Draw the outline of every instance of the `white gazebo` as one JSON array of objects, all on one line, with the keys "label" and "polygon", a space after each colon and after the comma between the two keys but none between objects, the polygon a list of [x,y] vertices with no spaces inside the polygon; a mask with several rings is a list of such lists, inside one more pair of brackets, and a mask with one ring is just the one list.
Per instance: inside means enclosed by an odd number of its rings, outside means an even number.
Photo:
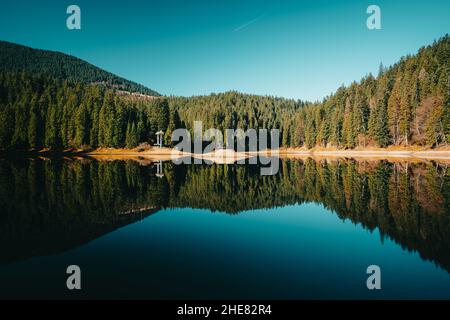
[{"label": "white gazebo", "polygon": [[162,148],[163,144],[163,140],[164,132],[162,131],[160,131],[156,133],[157,140],[156,145],[160,147],[158,148]]}]

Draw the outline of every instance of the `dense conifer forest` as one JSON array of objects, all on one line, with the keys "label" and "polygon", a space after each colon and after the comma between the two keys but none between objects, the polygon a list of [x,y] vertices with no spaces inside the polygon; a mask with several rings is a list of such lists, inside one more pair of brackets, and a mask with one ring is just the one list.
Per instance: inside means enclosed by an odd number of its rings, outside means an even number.
[{"label": "dense conifer forest", "polygon": [[130,96],[121,96],[115,91],[96,85],[87,85],[73,84],[67,81],[62,82],[46,76],[31,76],[23,71],[22,73],[6,73],[0,74],[0,105],[2,106],[0,116],[0,145],[4,148],[24,149],[45,147],[51,149],[100,147],[129,148],[136,147],[140,141],[154,142],[154,134],[159,130],[166,130],[171,118],[169,112],[167,100],[158,98],[146,99],[135,99]]},{"label": "dense conifer forest", "polygon": [[404,57],[392,67],[386,68],[381,65],[377,76],[369,75],[347,87],[342,86],[336,92],[320,102],[314,103],[242,94],[235,92],[206,96],[186,98],[172,98],[172,104],[178,108],[181,119],[188,125],[192,125],[193,120],[201,120],[210,127],[219,128],[279,128],[281,132],[281,145],[287,147],[299,147],[332,146],[342,148],[350,148],[372,146],[386,147],[392,145],[417,145],[433,147],[447,145],[450,141],[450,112],[449,108],[450,62],[450,37],[447,35],[431,45],[421,48],[416,55]]},{"label": "dense conifer forest", "polygon": [[[280,145],[284,147],[325,147],[348,148],[375,146],[381,147],[414,145],[432,147],[447,146],[450,140],[449,80],[450,76],[450,37],[446,35],[431,45],[420,49],[417,54],[403,57],[393,66],[386,68],[381,65],[377,76],[369,74],[359,81],[342,87],[322,101],[313,103],[304,101],[246,94],[233,91],[205,96],[183,97],[157,97],[155,92],[115,76],[78,59],[62,54],[28,48],[3,42],[0,43],[0,149],[31,149],[48,148],[53,149],[110,147],[119,148],[134,148],[143,142],[154,143],[156,131],[165,130],[165,143],[169,145],[172,131],[176,128],[185,127],[191,130],[194,120],[203,121],[204,128],[280,129]],[[148,96],[125,94],[124,91],[142,93]],[[106,87],[98,83],[110,83]]]}]

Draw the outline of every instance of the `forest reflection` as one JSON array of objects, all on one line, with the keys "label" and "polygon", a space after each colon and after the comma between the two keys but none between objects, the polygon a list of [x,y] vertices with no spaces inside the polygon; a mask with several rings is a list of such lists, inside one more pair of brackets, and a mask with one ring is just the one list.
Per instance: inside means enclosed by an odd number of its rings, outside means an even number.
[{"label": "forest reflection", "polygon": [[325,159],[281,160],[279,174],[272,176],[261,176],[257,165],[175,165],[171,162],[164,162],[161,174],[157,174],[157,163],[143,163],[136,161],[99,161],[91,159],[71,160],[15,160],[1,159],[0,164],[0,231],[0,263],[7,263],[31,257],[63,252],[165,208],[201,208],[233,214],[259,208],[272,208],[309,202],[318,203],[338,215],[340,219],[349,219],[369,230],[379,229],[382,238],[389,237],[407,250],[418,252],[423,259],[432,261],[450,272],[450,169],[447,164],[432,161],[420,162],[357,161],[352,159]]}]

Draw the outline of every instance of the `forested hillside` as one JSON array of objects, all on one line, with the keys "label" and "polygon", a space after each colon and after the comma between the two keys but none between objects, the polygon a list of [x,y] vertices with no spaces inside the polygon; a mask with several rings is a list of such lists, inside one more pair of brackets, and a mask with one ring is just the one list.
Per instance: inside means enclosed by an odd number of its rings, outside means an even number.
[{"label": "forested hillside", "polygon": [[[21,47],[13,50],[15,45],[1,43],[0,60],[2,68],[0,74],[0,149],[23,149],[48,147],[52,149],[98,147],[132,148],[143,142],[154,143],[156,131],[165,130],[165,142],[169,145],[172,131],[176,128],[184,127],[191,129],[194,121],[203,121],[204,129],[215,128],[222,130],[229,128],[281,129],[280,144],[284,147],[325,147],[348,148],[374,146],[385,147],[393,145],[416,145],[434,147],[448,145],[450,138],[449,80],[450,76],[450,37],[446,35],[431,46],[421,48],[416,55],[403,57],[398,63],[388,68],[381,67],[378,76],[369,75],[347,87],[342,87],[321,102],[313,103],[281,98],[243,94],[234,91],[206,96],[186,97],[144,97],[121,94],[121,90],[91,83],[94,78],[114,82],[114,76],[92,66],[82,69],[85,63],[75,58],[68,61],[65,55]],[[33,73],[39,69],[52,71]]]},{"label": "forested hillside", "polygon": [[47,74],[59,80],[67,80],[73,83],[78,83],[89,84],[94,83],[101,84],[107,87],[118,89],[130,92],[137,92],[152,96],[159,96],[158,93],[140,84],[127,80],[97,67],[87,62],[72,56],[58,52],[36,49],[3,41],[0,41],[0,70],[3,72],[17,72],[26,71],[31,74]]},{"label": "forested hillside", "polygon": [[[250,128],[255,129],[268,129],[277,128],[284,132],[289,132],[294,123],[294,119],[296,115],[306,104],[302,101],[266,96],[258,96],[231,91],[225,93],[215,94],[204,96],[196,96],[188,98],[180,97],[170,97],[169,102],[171,109],[177,110],[181,120],[185,124],[187,129],[192,129],[194,121],[202,121],[204,129],[212,128],[216,128],[222,131],[229,128],[239,128],[245,130]],[[281,143],[285,146],[293,144],[289,136],[284,133]]]},{"label": "forested hillside", "polygon": [[450,141],[449,81],[450,77],[450,37],[447,35],[429,46],[421,48],[416,55],[403,57],[400,61],[390,68],[380,67],[379,73],[376,77],[370,74],[347,87],[340,87],[337,92],[318,103],[312,103],[269,97],[264,97],[230,92],[222,94],[187,98],[171,98],[169,103],[179,110],[180,118],[187,126],[192,125],[193,120],[202,120],[207,128],[279,128],[281,132],[281,145],[287,147],[301,147],[330,146],[342,148],[350,148],[372,146],[386,147],[390,145],[411,145],[434,146],[447,145]]},{"label": "forested hillside", "polygon": [[358,146],[377,145],[383,147],[391,145],[420,145],[437,146],[450,143],[450,112],[449,108],[450,62],[450,37],[446,35],[431,46],[421,48],[417,55],[404,57],[392,67],[386,69],[381,66],[377,79],[369,74],[358,83],[354,83],[347,87],[343,87],[319,104],[312,105],[302,109],[297,115],[290,133],[292,137],[291,144],[312,147],[316,145],[324,146],[328,145],[351,148]]},{"label": "forested hillside", "polygon": [[50,148],[51,149],[99,147],[136,147],[140,141],[155,142],[155,133],[160,130],[166,130],[172,117],[169,112],[168,105],[166,98],[142,99],[133,99],[129,96],[120,96],[116,92],[97,85],[75,85],[67,81],[62,82],[46,76],[31,76],[26,73],[0,73],[0,146],[4,149]]}]

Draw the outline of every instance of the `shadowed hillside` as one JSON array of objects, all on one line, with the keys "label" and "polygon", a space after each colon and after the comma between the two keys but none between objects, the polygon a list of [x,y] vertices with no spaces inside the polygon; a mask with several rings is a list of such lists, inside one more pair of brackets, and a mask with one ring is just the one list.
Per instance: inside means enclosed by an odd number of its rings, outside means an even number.
[{"label": "shadowed hillside", "polygon": [[49,75],[58,80],[66,80],[73,83],[89,84],[94,83],[105,85],[106,87],[118,89],[130,92],[138,92],[146,95],[155,96],[160,96],[157,92],[137,83],[130,81],[106,71],[76,57],[62,53],[53,51],[35,49],[17,44],[0,41],[0,69],[4,72],[20,72],[25,71],[31,74],[44,74]]}]

